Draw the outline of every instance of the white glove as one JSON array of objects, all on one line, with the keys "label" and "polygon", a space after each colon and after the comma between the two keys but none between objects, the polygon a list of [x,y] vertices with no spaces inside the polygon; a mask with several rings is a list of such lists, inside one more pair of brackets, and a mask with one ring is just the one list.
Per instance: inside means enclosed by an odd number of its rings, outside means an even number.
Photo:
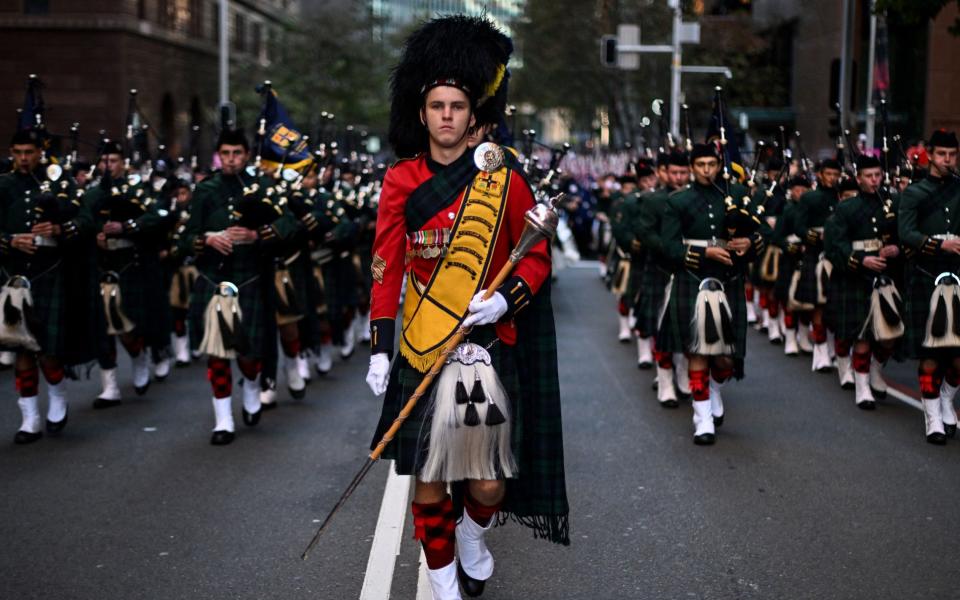
[{"label": "white glove", "polygon": [[366,382],[374,394],[378,396],[382,394],[386,391],[390,372],[390,362],[387,353],[377,353],[370,356],[368,372],[366,376]]},{"label": "white glove", "polygon": [[506,300],[501,293],[495,292],[491,298],[487,300],[482,300],[486,290],[482,290],[476,294],[470,303],[468,309],[470,313],[464,321],[462,326],[466,328],[478,325],[485,325],[497,322],[506,312],[508,307]]}]

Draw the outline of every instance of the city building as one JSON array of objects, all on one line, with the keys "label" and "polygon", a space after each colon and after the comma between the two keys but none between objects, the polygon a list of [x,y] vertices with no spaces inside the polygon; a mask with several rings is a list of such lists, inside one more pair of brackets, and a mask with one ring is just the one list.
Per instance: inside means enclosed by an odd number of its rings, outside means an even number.
[{"label": "city building", "polygon": [[[81,153],[90,159],[100,129],[115,138],[123,134],[129,90],[135,88],[142,115],[151,126],[156,141],[164,141],[174,154],[186,149],[192,124],[200,125],[205,140],[209,140],[218,123],[218,72],[219,0],[12,0],[0,4],[0,140],[7,142],[16,125],[16,109],[21,108],[28,74],[35,74],[42,80],[48,130],[54,134],[65,134],[73,122],[80,123]],[[272,42],[292,23],[299,11],[299,0],[233,0],[229,2],[229,40],[232,60],[267,67],[271,61]]]}]

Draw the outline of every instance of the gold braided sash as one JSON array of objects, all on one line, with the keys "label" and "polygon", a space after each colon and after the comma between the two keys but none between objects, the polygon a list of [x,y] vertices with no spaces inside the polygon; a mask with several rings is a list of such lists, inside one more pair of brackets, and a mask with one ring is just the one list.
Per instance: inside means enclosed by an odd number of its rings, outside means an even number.
[{"label": "gold braided sash", "polygon": [[412,270],[404,304],[400,352],[414,368],[421,372],[428,371],[442,352],[445,344],[457,330],[474,295],[480,291],[486,279],[497,238],[500,232],[509,183],[509,170],[504,167],[495,172],[478,174],[468,190],[452,228],[449,248],[445,257],[439,261],[426,286],[421,290]]}]

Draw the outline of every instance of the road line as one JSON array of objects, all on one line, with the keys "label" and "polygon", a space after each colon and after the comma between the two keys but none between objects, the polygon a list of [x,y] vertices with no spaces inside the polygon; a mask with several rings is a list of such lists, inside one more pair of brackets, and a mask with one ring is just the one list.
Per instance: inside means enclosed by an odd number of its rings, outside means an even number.
[{"label": "road line", "polygon": [[895,387],[888,382],[888,393],[902,402],[919,410],[923,410],[922,403],[910,395],[897,388],[901,386]]},{"label": "road line", "polygon": [[362,589],[360,595],[360,600],[389,600],[397,556],[400,551],[411,481],[411,477],[397,475],[393,466],[393,461],[389,461],[388,474],[374,536],[369,556]]}]

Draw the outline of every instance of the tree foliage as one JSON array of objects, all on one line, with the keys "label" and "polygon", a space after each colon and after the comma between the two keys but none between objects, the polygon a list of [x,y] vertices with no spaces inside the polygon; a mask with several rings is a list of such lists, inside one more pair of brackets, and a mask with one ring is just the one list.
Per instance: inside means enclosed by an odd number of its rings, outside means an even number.
[{"label": "tree foliage", "polygon": [[[960,0],[877,0],[875,10],[879,13],[884,13],[890,16],[896,16],[903,24],[922,24],[937,17],[944,7],[955,2],[960,8]],[[960,18],[959,16],[949,28],[950,33],[956,36],[960,36]]]}]

